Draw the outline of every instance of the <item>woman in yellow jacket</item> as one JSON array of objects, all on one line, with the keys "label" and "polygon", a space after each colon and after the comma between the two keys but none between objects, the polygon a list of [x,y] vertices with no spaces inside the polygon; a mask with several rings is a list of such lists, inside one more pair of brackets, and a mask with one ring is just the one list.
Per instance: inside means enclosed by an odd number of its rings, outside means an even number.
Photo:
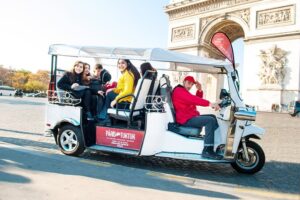
[{"label": "woman in yellow jacket", "polygon": [[118,81],[117,88],[110,92],[106,95],[105,102],[97,117],[102,123],[110,123],[110,121],[107,115],[107,109],[110,107],[114,107],[118,100],[118,108],[125,108],[123,109],[129,108],[130,102],[132,101],[132,97],[128,96],[129,97],[121,98],[123,97],[130,94],[134,93],[135,88],[140,77],[140,75],[138,71],[134,65],[127,59],[119,59],[117,65],[119,69],[122,74]]}]

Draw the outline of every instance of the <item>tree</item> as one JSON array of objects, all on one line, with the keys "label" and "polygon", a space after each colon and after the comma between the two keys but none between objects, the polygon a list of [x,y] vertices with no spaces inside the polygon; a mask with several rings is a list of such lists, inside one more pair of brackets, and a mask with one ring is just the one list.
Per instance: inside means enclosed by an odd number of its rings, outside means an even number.
[{"label": "tree", "polygon": [[48,89],[49,79],[49,71],[44,70],[40,70],[36,72],[38,73],[33,73],[29,71],[23,69],[19,70],[8,69],[3,67],[3,65],[0,65],[0,84],[7,85],[11,86],[17,89],[21,89],[25,91],[31,91],[29,92],[40,91],[45,91]]},{"label": "tree", "polygon": [[48,88],[45,88],[45,84],[43,84],[43,83],[39,81],[34,80],[32,81],[28,81],[25,86],[27,92],[28,91],[44,91]]},{"label": "tree", "polygon": [[26,87],[25,86],[28,81],[29,78],[31,73],[30,71],[24,70],[23,69],[21,70],[15,71],[15,74],[14,72],[11,81],[12,79],[12,85],[14,88],[21,89],[26,91]]},{"label": "tree", "polygon": [[12,80],[11,78],[14,72],[12,69],[8,69],[3,67],[3,65],[0,65],[0,86],[1,84],[3,85],[7,85],[12,86]]},{"label": "tree", "polygon": [[27,91],[46,91],[48,88],[49,80],[50,82],[49,76],[49,72],[44,70],[40,70],[36,72],[38,73],[28,75],[30,76],[29,77],[29,78],[25,86],[25,87]]}]

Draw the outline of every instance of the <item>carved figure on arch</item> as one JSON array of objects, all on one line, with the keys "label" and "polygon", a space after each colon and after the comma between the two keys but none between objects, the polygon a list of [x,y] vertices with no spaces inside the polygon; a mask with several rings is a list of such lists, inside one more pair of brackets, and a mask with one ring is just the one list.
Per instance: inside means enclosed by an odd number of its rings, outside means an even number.
[{"label": "carved figure on arch", "polygon": [[260,56],[262,63],[261,68],[259,73],[259,77],[263,85],[278,85],[282,84],[286,73],[285,71],[286,59],[287,51],[285,51],[279,48],[275,45],[273,47],[267,50],[261,50]]}]

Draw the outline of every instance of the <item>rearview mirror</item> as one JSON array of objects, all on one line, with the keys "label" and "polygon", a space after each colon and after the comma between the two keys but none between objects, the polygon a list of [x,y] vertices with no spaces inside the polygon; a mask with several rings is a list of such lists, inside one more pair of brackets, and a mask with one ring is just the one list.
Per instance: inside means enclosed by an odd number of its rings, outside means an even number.
[{"label": "rearview mirror", "polygon": [[221,89],[219,99],[222,99],[226,97],[229,97],[229,94],[226,89]]}]

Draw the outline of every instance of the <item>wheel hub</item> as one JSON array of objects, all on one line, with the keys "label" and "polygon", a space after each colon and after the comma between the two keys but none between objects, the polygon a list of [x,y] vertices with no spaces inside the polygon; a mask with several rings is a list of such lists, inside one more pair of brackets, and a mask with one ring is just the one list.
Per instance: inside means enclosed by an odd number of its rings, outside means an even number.
[{"label": "wheel hub", "polygon": [[75,133],[73,132],[75,131],[69,130],[65,130],[62,134],[60,138],[60,142],[62,147],[65,151],[73,151],[78,145],[78,141]]},{"label": "wheel hub", "polygon": [[246,160],[246,158],[244,158],[244,153],[242,148],[238,153],[236,163],[242,167],[245,168],[252,168],[256,166],[258,162],[257,156],[255,151],[252,149],[247,147],[248,151],[249,161]]}]

